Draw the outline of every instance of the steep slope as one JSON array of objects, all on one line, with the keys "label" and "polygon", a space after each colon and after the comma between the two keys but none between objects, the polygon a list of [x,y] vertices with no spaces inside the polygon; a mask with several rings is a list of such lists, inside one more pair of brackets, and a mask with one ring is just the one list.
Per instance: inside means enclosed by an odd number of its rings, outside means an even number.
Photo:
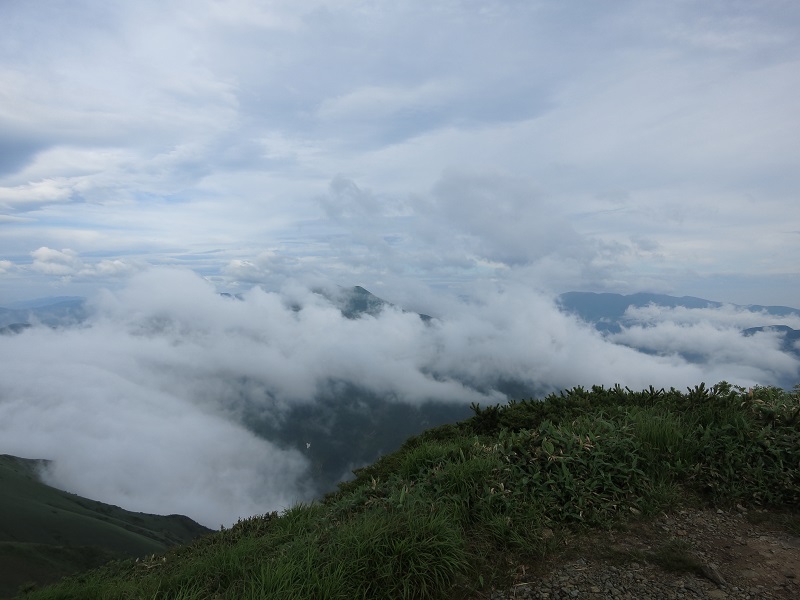
[{"label": "steep slope", "polygon": [[21,584],[52,581],[65,574],[96,566],[112,558],[144,555],[163,552],[172,545],[186,543],[210,531],[183,515],[161,516],[131,512],[56,489],[41,482],[37,474],[47,461],[26,459],[8,455],[0,455],[0,598],[16,592]]}]

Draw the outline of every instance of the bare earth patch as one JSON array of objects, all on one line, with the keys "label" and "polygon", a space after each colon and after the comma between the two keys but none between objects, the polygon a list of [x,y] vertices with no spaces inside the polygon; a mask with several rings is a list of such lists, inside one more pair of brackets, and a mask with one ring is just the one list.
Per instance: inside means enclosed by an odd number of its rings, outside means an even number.
[{"label": "bare earth patch", "polygon": [[799,514],[789,515],[736,507],[733,511],[684,508],[649,522],[631,524],[623,531],[607,531],[565,540],[563,552],[539,565],[520,565],[516,584],[509,589],[496,591],[475,598],[570,600],[574,598],[649,599],[800,599],[800,536],[796,534]]}]

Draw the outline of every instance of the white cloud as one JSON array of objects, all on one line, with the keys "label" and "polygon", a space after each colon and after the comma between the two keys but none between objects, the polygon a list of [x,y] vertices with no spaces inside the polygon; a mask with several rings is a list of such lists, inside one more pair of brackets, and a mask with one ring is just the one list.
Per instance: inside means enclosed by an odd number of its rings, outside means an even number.
[{"label": "white cloud", "polygon": [[0,204],[4,209],[9,210],[20,207],[24,209],[50,203],[68,200],[72,194],[71,183],[62,178],[57,179],[45,179],[13,187],[0,187]]},{"label": "white cloud", "polygon": [[323,101],[317,113],[318,117],[324,119],[363,119],[386,118],[401,112],[410,112],[422,110],[427,106],[443,104],[454,93],[445,82],[429,82],[411,88],[393,87],[366,86],[336,97]]},{"label": "white cloud", "polygon": [[295,479],[307,465],[298,452],[282,450],[233,423],[178,396],[159,390],[157,380],[139,352],[148,352],[147,344],[128,337],[120,338],[114,331],[100,326],[88,330],[58,331],[40,329],[21,338],[0,339],[5,363],[17,374],[0,385],[0,429],[3,449],[24,456],[56,458],[47,478],[48,482],[86,496],[140,511],[188,514],[208,526],[228,525],[243,517],[290,505],[304,497]]},{"label": "white cloud", "polygon": [[[256,262],[261,251],[275,249],[314,272],[347,283],[375,270],[374,282],[399,275],[444,286],[486,276],[488,264],[514,264],[562,289],[615,285],[680,290],[687,286],[712,288],[708,280],[762,277],[755,302],[792,304],[784,281],[797,272],[790,260],[800,226],[796,205],[797,121],[794,117],[800,53],[794,30],[800,18],[794,5],[624,3],[612,6],[487,3],[478,10],[463,3],[383,5],[372,3],[145,2],[113,6],[86,0],[61,7],[43,16],[23,3],[4,4],[0,117],[10,135],[1,143],[0,194],[4,223],[18,228],[0,243],[0,254],[11,260],[43,245],[114,261],[121,253],[160,265],[205,252],[202,273],[222,278],[230,261]],[[338,176],[354,183],[361,193],[331,197],[327,207],[315,201]],[[76,231],[95,231],[97,239],[80,246],[69,237]],[[651,252],[630,240],[647,239]],[[410,238],[429,235],[418,247]]]},{"label": "white cloud", "polygon": [[765,374],[773,382],[796,378],[800,373],[797,359],[781,351],[780,334],[773,332],[765,332],[746,337],[736,328],[721,328],[706,322],[689,325],[665,322],[651,327],[635,326],[624,328],[622,332],[609,337],[612,341],[663,354],[678,353],[695,357],[709,368],[723,364],[734,371],[738,365],[739,376],[750,377],[759,372]]},{"label": "white cloud", "polygon": [[586,240],[579,235],[557,206],[543,198],[540,192],[523,179],[480,173],[459,173],[450,171],[444,174],[434,188],[435,210],[441,211],[436,225],[450,226],[476,240],[468,245],[479,250],[484,258],[509,264],[530,263],[554,253],[565,258],[586,256],[591,251],[586,246]]},{"label": "white cloud", "polygon": [[60,251],[44,247],[42,247],[31,253],[34,260],[31,266],[33,270],[44,274],[60,276],[67,276],[76,274],[82,267],[82,262],[79,258],[76,252],[69,249],[65,249]]},{"label": "white cloud", "polygon": [[[559,311],[550,297],[521,284],[484,284],[473,289],[471,302],[438,295],[418,307],[439,317],[427,325],[416,315],[389,308],[376,317],[348,320],[324,297],[289,279],[280,293],[251,289],[240,301],[220,296],[209,282],[186,269],[151,269],[133,275],[124,287],[99,294],[92,302],[93,316],[80,327],[66,329],[34,328],[15,336],[0,336],[0,358],[8,370],[0,385],[0,452],[56,459],[50,480],[70,490],[137,510],[185,513],[213,527],[248,514],[280,508],[311,495],[306,460],[295,451],[282,448],[249,432],[247,414],[278,422],[289,407],[312,403],[336,381],[350,382],[379,397],[412,404],[433,400],[452,404],[493,403],[504,399],[497,386],[513,380],[531,391],[617,383],[637,389],[650,385],[683,387],[726,380],[740,385],[769,384],[798,370],[798,361],[778,351],[776,335],[767,333],[744,338],[734,328],[704,321],[689,325],[665,321],[648,328],[630,327],[612,341],[640,345],[664,354],[655,357],[603,339],[596,331]],[[46,248],[38,253],[49,265],[69,264],[75,255]],[[692,364],[679,356],[684,350],[702,354],[704,362]],[[719,322],[738,318],[728,308]]]},{"label": "white cloud", "polygon": [[75,251],[70,249],[57,250],[42,246],[29,254],[34,258],[29,270],[42,274],[64,278],[78,277],[89,278],[112,278],[133,273],[142,267],[119,259],[103,259],[93,264],[86,264]]},{"label": "white cloud", "polygon": [[630,322],[647,326],[653,326],[666,323],[682,326],[706,325],[719,329],[734,329],[741,330],[749,328],[776,325],[786,325],[796,329],[800,329],[800,318],[795,314],[781,316],[773,315],[764,310],[755,310],[744,306],[724,305],[719,307],[701,308],[671,307],[660,307],[652,304],[644,307],[629,307],[625,312],[623,319]]},{"label": "white cloud", "polygon": [[113,260],[103,259],[94,265],[91,273],[98,277],[114,277],[131,273],[137,270],[137,267],[118,259]]}]

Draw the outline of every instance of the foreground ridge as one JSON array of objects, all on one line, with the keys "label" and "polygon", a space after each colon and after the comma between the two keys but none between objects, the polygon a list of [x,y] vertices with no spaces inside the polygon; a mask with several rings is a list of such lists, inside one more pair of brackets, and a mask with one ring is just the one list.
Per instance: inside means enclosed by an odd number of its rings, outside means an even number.
[{"label": "foreground ridge", "polygon": [[[738,593],[778,599],[796,591],[796,570],[783,573],[784,580],[739,587],[730,571],[707,551],[715,538],[692,538],[705,530],[734,535],[724,557],[735,557],[736,534],[749,544],[749,527],[758,534],[773,526],[781,551],[796,559],[800,498],[800,407],[799,395],[776,388],[742,389],[723,382],[709,388],[702,384],[683,393],[675,389],[575,388],[545,397],[488,407],[474,406],[472,419],[432,429],[407,441],[401,449],[354,473],[357,477],[316,503],[240,521],[233,527],[143,561],[120,561],[25,596],[33,599],[74,598],[288,599],[351,598],[502,598],[636,597],[631,582],[640,574],[650,586],[650,597],[749,597]],[[677,567],[674,589],[652,587],[671,579],[651,575]],[[587,577],[563,581],[559,578],[582,573]]]}]

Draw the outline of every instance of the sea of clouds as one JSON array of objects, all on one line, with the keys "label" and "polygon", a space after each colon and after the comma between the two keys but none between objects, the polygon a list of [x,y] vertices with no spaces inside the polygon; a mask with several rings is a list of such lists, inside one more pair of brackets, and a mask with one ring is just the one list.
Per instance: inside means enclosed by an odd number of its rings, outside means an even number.
[{"label": "sea of clouds", "polygon": [[[798,378],[799,360],[781,350],[780,335],[768,331],[745,338],[742,328],[774,324],[768,315],[727,306],[716,309],[630,309],[628,325],[608,338],[577,318],[561,313],[553,297],[517,283],[476,287],[472,296],[439,299],[430,323],[390,305],[378,315],[347,320],[329,296],[294,283],[274,292],[255,287],[238,299],[221,296],[208,281],[188,270],[155,267],[135,275],[120,289],[106,290],[89,299],[90,317],[80,324],[64,327],[34,326],[17,335],[0,336],[0,359],[5,366],[0,385],[0,452],[27,457],[55,459],[46,476],[47,481],[72,492],[137,511],[187,514],[210,528],[314,498],[315,490],[308,477],[310,462],[301,442],[291,447],[257,436],[246,420],[254,414],[279,422],[291,407],[315,402],[336,381],[348,381],[371,393],[402,403],[494,403],[506,400],[500,382],[514,381],[536,390],[621,383],[635,389],[651,385],[680,388],[725,380],[742,386],[765,385]],[[780,322],[799,329],[798,317],[786,317]]]}]

